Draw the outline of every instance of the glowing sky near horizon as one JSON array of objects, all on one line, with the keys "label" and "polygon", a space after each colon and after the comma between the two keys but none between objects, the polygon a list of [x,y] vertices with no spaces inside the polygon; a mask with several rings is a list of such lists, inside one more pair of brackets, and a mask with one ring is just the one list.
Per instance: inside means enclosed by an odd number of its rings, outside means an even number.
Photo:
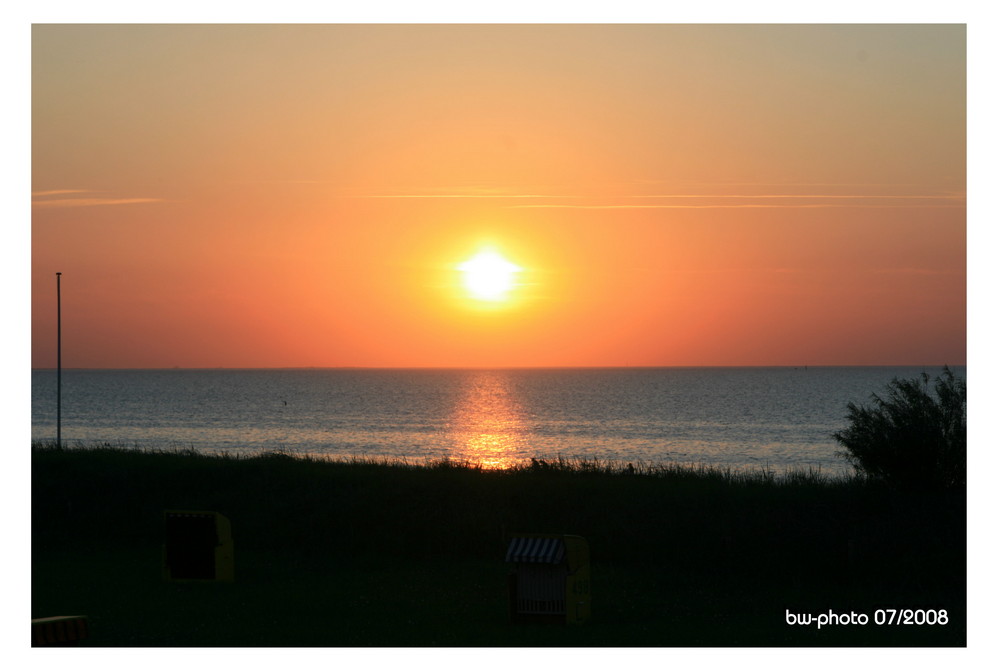
[{"label": "glowing sky near horizon", "polygon": [[[32,29],[32,366],[55,366],[55,272],[62,272],[64,366],[109,368],[361,366],[390,367],[700,365],[965,364],[966,353],[966,31],[961,25],[35,25]],[[471,299],[460,266],[488,246],[517,266],[516,285],[504,299]]]}]

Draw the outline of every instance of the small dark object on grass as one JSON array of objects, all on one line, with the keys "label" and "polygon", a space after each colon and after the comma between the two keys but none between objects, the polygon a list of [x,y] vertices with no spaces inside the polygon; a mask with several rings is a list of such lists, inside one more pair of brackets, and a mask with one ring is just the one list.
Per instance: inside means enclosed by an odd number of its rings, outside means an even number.
[{"label": "small dark object on grass", "polygon": [[966,383],[945,366],[942,376],[935,378],[934,387],[936,398],[929,391],[930,377],[924,372],[918,378],[909,380],[895,379],[887,385],[887,394],[885,398],[873,393],[871,406],[860,406],[852,402],[847,404],[849,426],[832,435],[847,451],[840,454],[850,462],[857,472],[865,477],[884,481],[894,488],[909,490],[931,490],[964,487],[966,482]]},{"label": "small dark object on grass", "polygon": [[32,647],[54,646],[52,647],[78,646],[81,640],[85,640],[88,635],[88,620],[86,616],[56,616],[36,619],[32,619]]}]

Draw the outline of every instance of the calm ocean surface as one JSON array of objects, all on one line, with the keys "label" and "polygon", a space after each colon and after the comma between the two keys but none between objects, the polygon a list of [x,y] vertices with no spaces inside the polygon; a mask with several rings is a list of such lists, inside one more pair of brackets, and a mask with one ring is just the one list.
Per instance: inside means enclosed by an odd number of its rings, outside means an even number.
[{"label": "calm ocean surface", "polygon": [[[602,460],[653,463],[708,464],[739,469],[768,467],[777,472],[811,467],[835,475],[847,469],[830,434],[844,426],[847,401],[864,402],[894,377],[911,378],[924,371],[935,378],[941,367],[812,367],[806,368],[707,368],[444,370],[63,370],[62,437],[66,443],[111,442],[167,449],[191,447],[206,452],[256,453],[275,449],[336,457],[400,457],[416,463],[448,457],[496,467],[535,457],[598,458]],[[32,438],[36,441],[56,439],[56,371],[38,370],[32,372]],[[952,370],[964,379],[965,366]]]}]

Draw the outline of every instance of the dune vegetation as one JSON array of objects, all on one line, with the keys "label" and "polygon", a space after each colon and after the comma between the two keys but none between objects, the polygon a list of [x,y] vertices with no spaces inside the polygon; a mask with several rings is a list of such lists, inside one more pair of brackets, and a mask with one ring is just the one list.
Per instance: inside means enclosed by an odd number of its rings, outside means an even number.
[{"label": "dune vegetation", "polygon": [[[36,443],[32,449],[32,616],[87,614],[92,628],[89,646],[626,646],[965,645],[965,494],[961,490],[906,492],[861,477],[833,479],[814,473],[745,472],[579,460],[535,461],[512,470],[486,470],[464,462],[440,461],[417,465],[397,460],[329,460],[273,452],[250,456],[203,455],[192,451],[158,451],[118,445],[63,446]],[[508,622],[505,548],[514,532],[574,534],[587,538],[592,558],[593,618],[581,627],[515,626]],[[177,509],[219,511],[230,520],[235,544],[235,583],[170,583],[162,578],[163,511]],[[948,623],[892,626],[873,622],[876,609],[946,609]],[[868,625],[789,625],[787,613],[866,613]]]}]

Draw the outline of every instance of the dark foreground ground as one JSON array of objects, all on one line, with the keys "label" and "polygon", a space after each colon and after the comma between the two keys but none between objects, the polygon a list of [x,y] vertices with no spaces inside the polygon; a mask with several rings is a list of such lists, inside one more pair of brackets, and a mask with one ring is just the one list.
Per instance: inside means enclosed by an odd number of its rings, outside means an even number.
[{"label": "dark foreground ground", "polygon": [[[62,449],[35,446],[32,453],[32,618],[81,613],[90,619],[90,646],[965,646],[966,641],[965,494],[900,495],[874,485],[799,476],[727,475],[716,471],[640,470],[636,473],[583,462],[492,473],[454,464],[417,467],[372,462],[332,463],[274,455],[237,459],[114,448]],[[593,618],[580,627],[511,625],[507,618],[506,539],[511,532],[575,533],[588,539],[592,559]],[[163,513],[165,509],[217,510],[230,519],[235,543],[235,583],[169,583],[162,578]],[[867,624],[790,624],[788,614],[866,614]],[[876,624],[879,610],[924,610],[914,620],[947,615],[947,623]]]}]

